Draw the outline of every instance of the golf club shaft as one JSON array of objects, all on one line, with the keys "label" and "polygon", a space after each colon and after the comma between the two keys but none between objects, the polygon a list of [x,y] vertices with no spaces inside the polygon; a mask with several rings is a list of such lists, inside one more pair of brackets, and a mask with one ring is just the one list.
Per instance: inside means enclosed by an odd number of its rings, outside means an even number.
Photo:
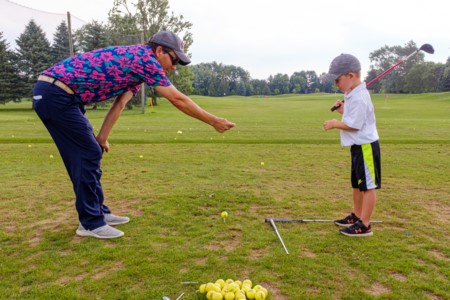
[{"label": "golf club shaft", "polygon": [[392,66],[388,69],[383,72],[373,79],[368,83],[367,82],[366,87],[368,87],[373,83],[377,81],[388,73],[401,64],[404,63],[405,60],[401,60]]},{"label": "golf club shaft", "polygon": [[289,253],[282,239],[274,222],[273,219],[268,219],[277,236],[281,243],[286,253],[289,254]]},{"label": "golf club shaft", "polygon": [[[380,79],[390,72],[398,66],[402,64],[406,61],[408,60],[415,55],[421,50],[419,49],[416,50],[405,58],[406,59],[402,59],[386,70],[373,79],[368,83],[367,82],[366,87],[368,87],[372,84]],[[339,105],[335,105],[330,109],[332,112],[339,108],[341,106]]]},{"label": "golf club shaft", "polygon": [[[305,223],[309,222],[326,223],[330,223],[334,222],[334,220],[330,220],[312,219],[298,219],[280,218],[276,218],[274,219],[265,219],[265,222],[270,222],[270,220],[274,221],[272,222],[285,223]],[[382,221],[377,220],[373,220],[369,222],[372,223],[382,223]]]}]

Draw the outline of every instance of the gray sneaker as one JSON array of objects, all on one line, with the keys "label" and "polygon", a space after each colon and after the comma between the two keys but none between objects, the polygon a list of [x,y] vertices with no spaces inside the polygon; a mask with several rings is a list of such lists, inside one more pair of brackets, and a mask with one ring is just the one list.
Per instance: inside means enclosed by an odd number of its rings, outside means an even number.
[{"label": "gray sneaker", "polygon": [[111,226],[128,223],[131,220],[127,217],[118,216],[111,214],[104,214],[106,223]]},{"label": "gray sneaker", "polygon": [[80,236],[93,237],[101,239],[109,239],[121,237],[125,233],[115,228],[108,225],[105,225],[100,227],[93,230],[88,230],[84,228],[80,223],[79,226],[77,230],[76,229],[76,234]]}]

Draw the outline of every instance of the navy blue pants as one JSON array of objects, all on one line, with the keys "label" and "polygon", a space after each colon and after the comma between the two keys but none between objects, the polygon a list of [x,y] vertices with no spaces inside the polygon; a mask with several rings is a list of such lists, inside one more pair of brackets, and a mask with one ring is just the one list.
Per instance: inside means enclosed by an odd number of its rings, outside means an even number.
[{"label": "navy blue pants", "polygon": [[71,180],[76,197],[75,205],[81,223],[85,229],[93,230],[106,224],[103,214],[110,213],[109,208],[103,204],[104,196],[100,180],[102,173],[100,166],[102,155],[102,149],[96,140],[92,126],[86,117],[83,103],[78,96],[69,94],[53,84],[45,82],[38,81],[34,87],[33,100],[33,107],[52,137],[59,151]]}]

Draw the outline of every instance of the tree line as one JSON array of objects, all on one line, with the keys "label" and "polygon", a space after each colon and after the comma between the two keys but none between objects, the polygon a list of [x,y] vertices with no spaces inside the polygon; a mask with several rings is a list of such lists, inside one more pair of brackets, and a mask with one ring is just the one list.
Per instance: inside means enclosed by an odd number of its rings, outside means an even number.
[{"label": "tree line", "polygon": [[[278,73],[266,79],[253,79],[249,72],[238,66],[226,65],[214,62],[176,68],[177,72],[169,73],[169,78],[183,93],[217,97],[232,95],[248,96],[257,95],[301,94],[322,92],[329,93],[337,91],[333,83],[321,81],[323,74],[318,74],[312,70],[298,71],[290,75]],[[193,43],[192,24],[184,19],[182,15],[176,16],[169,12],[169,0],[155,0],[151,1],[137,0],[129,3],[129,0],[115,0],[106,24],[95,21],[86,24],[76,31],[73,36],[74,52],[80,53],[111,45],[126,45],[140,43],[142,36],[145,42],[150,36],[161,30],[169,30],[179,34],[185,42],[186,52]],[[31,96],[33,86],[40,72],[54,64],[70,56],[68,27],[64,21],[56,28],[52,42],[48,41],[43,30],[34,20],[30,20],[22,34],[16,40],[17,48],[12,51],[0,31],[0,103],[4,104],[10,101],[18,101]],[[418,54],[375,83],[369,88],[376,93],[417,93],[450,91],[450,56],[445,64],[424,61],[424,54],[420,52]],[[384,46],[370,53],[369,58],[371,63],[367,77],[363,79],[368,82],[397,62],[417,49],[417,45],[412,40],[402,46]],[[156,96],[153,89],[147,88],[148,92],[156,105]]]}]

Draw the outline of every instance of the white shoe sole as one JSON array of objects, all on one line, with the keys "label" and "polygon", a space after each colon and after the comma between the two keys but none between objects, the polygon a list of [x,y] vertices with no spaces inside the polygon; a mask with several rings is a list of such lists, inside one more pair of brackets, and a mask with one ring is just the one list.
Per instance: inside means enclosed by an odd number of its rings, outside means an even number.
[{"label": "white shoe sole", "polygon": [[107,222],[106,221],[107,225],[112,226],[114,226],[128,223],[130,220],[125,220],[127,221],[115,222]]},{"label": "white shoe sole", "polygon": [[340,231],[341,234],[352,237],[363,237],[372,236],[373,234],[373,232],[361,234],[350,234]]},{"label": "white shoe sole", "polygon": [[347,228],[353,225],[355,223],[343,224],[336,222],[334,222],[334,224],[340,227],[343,227]]},{"label": "white shoe sole", "polygon": [[124,235],[123,231],[121,234],[114,236],[101,236],[96,234],[91,231],[83,230],[76,230],[76,234],[79,236],[86,237],[93,237],[101,239],[111,239],[120,237]]}]

